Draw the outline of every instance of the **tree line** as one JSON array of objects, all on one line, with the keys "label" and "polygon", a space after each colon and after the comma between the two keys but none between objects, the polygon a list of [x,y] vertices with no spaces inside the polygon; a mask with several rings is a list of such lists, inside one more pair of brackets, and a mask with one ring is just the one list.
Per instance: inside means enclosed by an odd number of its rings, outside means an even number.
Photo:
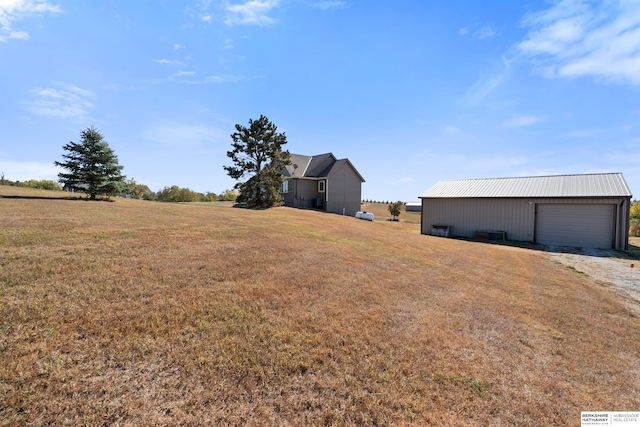
[{"label": "tree line", "polygon": [[[176,186],[165,187],[161,190],[157,192],[150,190],[148,186],[138,183],[133,179],[129,179],[123,184],[121,192],[114,195],[120,197],[163,202],[204,202],[227,201],[236,201],[239,192],[228,189],[218,194],[212,192],[202,193],[196,192],[188,188],[183,188]],[[60,183],[50,180],[37,180],[33,179],[26,181],[12,181],[5,178],[3,174],[0,177],[0,185],[12,186],[47,190],[62,191],[63,187]]]},{"label": "tree line", "polygon": [[127,179],[124,184],[121,193],[117,195],[122,197],[163,202],[203,202],[226,201],[236,201],[239,193],[228,189],[218,194],[212,192],[202,193],[194,191],[188,188],[183,188],[176,185],[170,186],[166,186],[157,192],[151,191],[148,186],[136,182],[135,179]]},{"label": "tree line", "polygon": [[640,237],[640,200],[632,201],[630,209],[630,224],[629,235],[636,237]]},{"label": "tree line", "polygon": [[100,196],[116,196],[165,202],[192,202],[235,201],[239,195],[236,191],[226,190],[219,194],[210,192],[201,193],[177,186],[165,187],[157,192],[151,191],[149,187],[136,181],[132,178],[127,180],[122,173],[123,166],[119,165],[117,157],[100,132],[92,126],[80,132],[80,142],[76,143],[72,141],[62,147],[65,152],[62,156],[63,160],[53,162],[65,171],[58,174],[59,182],[47,180],[12,181],[5,179],[4,172],[0,173],[0,185],[9,185],[51,190],[64,190],[86,194],[90,200],[95,200]]}]

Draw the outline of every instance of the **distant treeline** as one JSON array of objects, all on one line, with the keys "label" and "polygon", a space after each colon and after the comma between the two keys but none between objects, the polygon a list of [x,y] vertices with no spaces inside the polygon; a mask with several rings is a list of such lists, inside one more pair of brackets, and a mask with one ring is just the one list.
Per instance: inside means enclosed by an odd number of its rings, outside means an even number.
[{"label": "distant treeline", "polygon": [[[147,200],[151,200],[163,202],[201,202],[224,201],[236,201],[239,194],[235,191],[231,190],[226,190],[219,194],[211,192],[203,193],[199,193],[186,188],[182,188],[176,185],[169,187],[165,187],[156,193],[152,192],[145,193],[142,197],[134,197]],[[135,196],[126,194],[125,196],[133,197]]]},{"label": "distant treeline", "polygon": [[48,190],[56,190],[60,191],[64,188],[57,182],[49,180],[41,180],[17,181],[11,181],[6,179],[5,180],[3,176],[0,180],[0,185],[4,185],[22,187],[41,189]]},{"label": "distant treeline", "polygon": [[[238,196],[238,192],[228,189],[219,194],[211,192],[203,193],[196,192],[187,188],[182,188],[178,186],[165,187],[161,190],[157,192],[151,191],[148,186],[138,183],[133,179],[128,179],[125,183],[119,195],[121,197],[147,200],[163,202],[201,202],[224,201],[236,201]],[[4,185],[47,190],[52,190],[63,191],[63,186],[57,182],[48,180],[13,181],[5,179],[3,174],[0,178],[0,185]]]},{"label": "distant treeline", "polygon": [[632,201],[630,209],[630,224],[629,235],[637,237],[640,237],[640,200],[636,201]]},{"label": "distant treeline", "polygon": [[[364,199],[363,198],[362,203],[373,203],[388,204],[394,203],[396,202],[388,201],[379,201],[368,199]],[[403,202],[401,203],[405,204],[407,203]]]}]

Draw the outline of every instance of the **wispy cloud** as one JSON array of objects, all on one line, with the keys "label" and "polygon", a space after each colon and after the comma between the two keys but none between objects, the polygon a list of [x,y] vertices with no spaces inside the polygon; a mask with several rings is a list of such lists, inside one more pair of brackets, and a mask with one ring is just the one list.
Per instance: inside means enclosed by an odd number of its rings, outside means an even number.
[{"label": "wispy cloud", "polygon": [[225,24],[230,25],[257,25],[266,26],[274,24],[276,20],[267,15],[270,11],[279,5],[279,0],[249,0],[239,4],[227,4],[225,8],[227,15],[225,20]]},{"label": "wispy cloud", "polygon": [[587,1],[571,0],[561,0],[555,2],[550,8],[527,16],[523,21],[523,25],[529,28],[529,32],[523,41],[517,45],[517,49],[525,56],[538,59],[541,72],[547,77],[569,77],[592,76],[611,82],[635,85],[640,85],[640,1],[634,0]]},{"label": "wispy cloud", "polygon": [[532,116],[516,116],[512,118],[503,122],[502,125],[506,127],[512,128],[516,128],[528,126],[532,125],[541,121],[542,120],[540,117]]},{"label": "wispy cloud", "polygon": [[197,73],[194,71],[178,71],[171,76],[176,77],[186,77],[195,75]]},{"label": "wispy cloud", "polygon": [[185,65],[185,64],[177,60],[170,60],[166,59],[162,58],[164,59],[153,59],[153,63],[154,62],[164,65],[168,65],[177,67],[181,67]]},{"label": "wispy cloud", "polygon": [[471,33],[468,27],[464,27],[459,29],[458,34],[462,36],[467,36],[465,35],[471,34],[473,38],[481,40],[490,38],[498,34],[496,30],[489,25],[485,25]]},{"label": "wispy cloud", "polygon": [[207,77],[205,81],[208,82],[213,83],[236,82],[244,80],[246,80],[246,77],[242,75],[212,75]]},{"label": "wispy cloud", "polygon": [[491,26],[487,25],[488,26],[483,26],[483,27],[474,32],[473,37],[481,40],[490,38],[496,35],[497,33]]},{"label": "wispy cloud", "polygon": [[40,16],[44,14],[53,14],[62,12],[60,7],[52,4],[45,0],[0,0],[0,42],[5,42],[10,39],[20,39],[25,40],[30,38],[26,31],[15,30],[13,26],[14,23],[33,16]]},{"label": "wispy cloud", "polygon": [[494,63],[493,70],[481,74],[479,80],[467,91],[462,100],[462,104],[469,106],[473,106],[477,105],[503,82],[509,75],[511,68],[511,62],[504,55],[500,63]]},{"label": "wispy cloud", "polygon": [[320,1],[322,2],[317,2],[313,4],[313,7],[318,9],[325,10],[344,8],[347,4],[346,2],[342,1]]},{"label": "wispy cloud", "polygon": [[225,137],[226,133],[219,129],[210,125],[172,122],[153,125],[146,130],[142,132],[141,137],[152,142],[161,144],[166,146],[183,147],[200,147],[210,145],[213,141],[218,141]]},{"label": "wispy cloud", "polygon": [[57,88],[36,88],[32,89],[33,100],[21,102],[29,112],[42,117],[64,119],[72,118],[83,119],[87,117],[90,110],[96,107],[90,100],[95,98],[95,94],[88,90],[64,83],[56,83]]},{"label": "wispy cloud", "polygon": [[586,138],[594,136],[601,133],[601,131],[597,129],[580,129],[582,130],[578,130],[567,132],[561,135],[561,136],[565,137],[574,138]]},{"label": "wispy cloud", "polygon": [[54,163],[32,162],[33,161],[24,162],[0,159],[0,172],[4,173],[6,179],[14,181],[26,181],[32,179],[41,180],[45,179],[52,180],[57,180],[57,174],[62,170],[52,164]]},{"label": "wispy cloud", "polygon": [[[177,83],[195,85],[218,83],[233,83],[249,79],[243,75],[232,75],[228,74],[203,76],[195,71],[182,70],[171,74],[164,78],[144,80],[146,83],[153,84],[158,84]],[[253,78],[259,78],[262,76],[256,76]]]},{"label": "wispy cloud", "polygon": [[451,125],[445,125],[442,129],[443,133],[450,135],[453,135],[462,133],[462,130],[459,128],[455,126]]}]

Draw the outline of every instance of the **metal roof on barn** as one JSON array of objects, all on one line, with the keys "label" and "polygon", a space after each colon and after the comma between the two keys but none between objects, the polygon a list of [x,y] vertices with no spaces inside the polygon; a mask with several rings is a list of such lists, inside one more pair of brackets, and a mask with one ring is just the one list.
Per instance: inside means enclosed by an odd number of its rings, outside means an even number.
[{"label": "metal roof on barn", "polygon": [[446,180],[440,181],[423,193],[419,198],[502,198],[537,197],[631,197],[632,195],[621,173],[601,173],[597,174],[586,174],[543,176],[481,179],[457,180]]}]

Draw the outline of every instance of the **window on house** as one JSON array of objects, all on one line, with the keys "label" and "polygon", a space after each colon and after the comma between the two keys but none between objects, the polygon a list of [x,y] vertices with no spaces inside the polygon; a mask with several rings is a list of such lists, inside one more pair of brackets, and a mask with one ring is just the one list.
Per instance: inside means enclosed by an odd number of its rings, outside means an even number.
[{"label": "window on house", "polygon": [[318,181],[318,192],[320,193],[324,193],[325,191],[325,181]]},{"label": "window on house", "polygon": [[282,184],[281,189],[281,193],[288,193],[288,180],[285,180]]}]

